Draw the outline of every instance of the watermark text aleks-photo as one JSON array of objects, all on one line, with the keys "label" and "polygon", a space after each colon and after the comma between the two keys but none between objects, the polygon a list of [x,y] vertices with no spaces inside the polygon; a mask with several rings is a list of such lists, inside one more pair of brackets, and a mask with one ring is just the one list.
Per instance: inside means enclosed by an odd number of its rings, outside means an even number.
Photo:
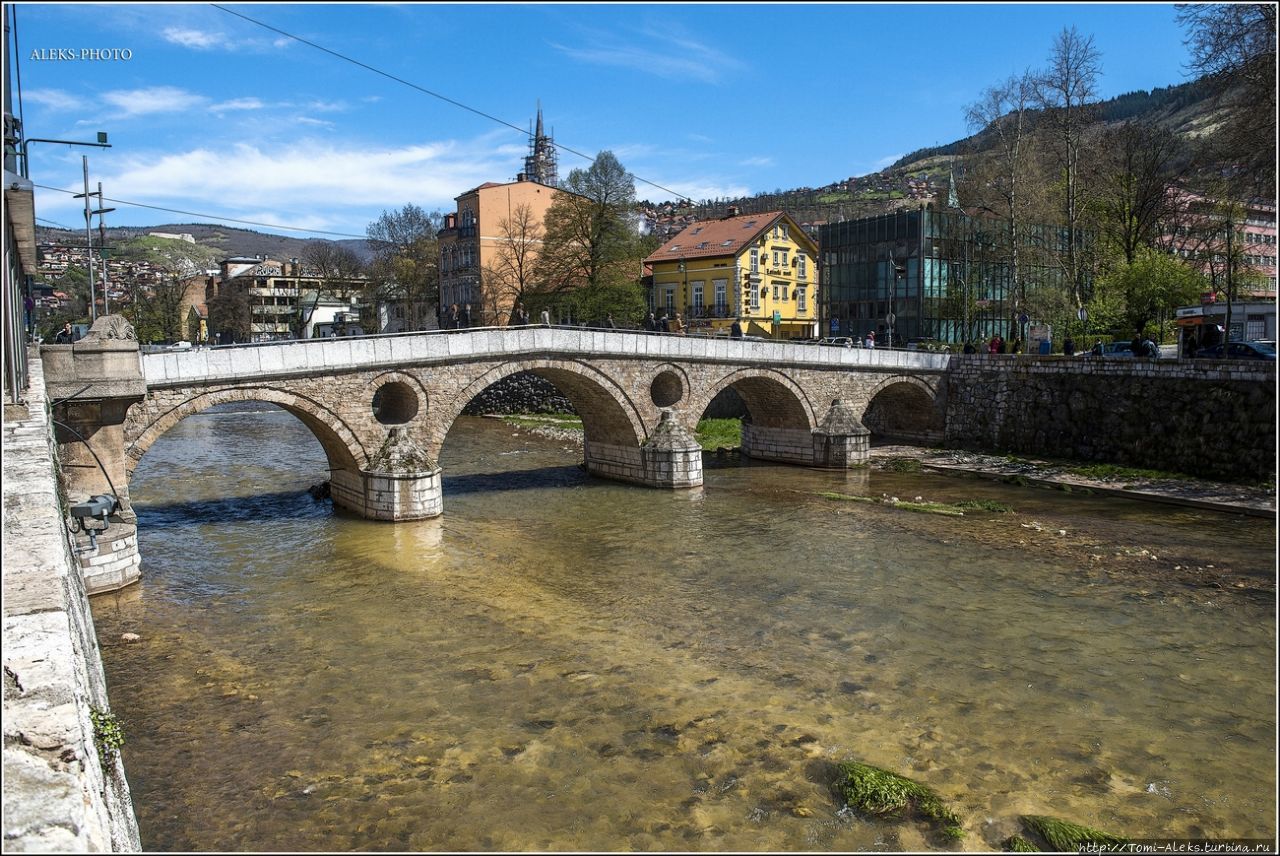
[{"label": "watermark text aleks-photo", "polygon": [[133,53],[130,48],[38,48],[32,50],[29,59],[33,61],[127,61],[132,59]]}]

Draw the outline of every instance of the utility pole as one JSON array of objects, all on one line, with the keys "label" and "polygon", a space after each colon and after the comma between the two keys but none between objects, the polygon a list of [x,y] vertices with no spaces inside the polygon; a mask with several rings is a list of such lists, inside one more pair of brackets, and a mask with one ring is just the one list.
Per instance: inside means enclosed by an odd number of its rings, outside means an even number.
[{"label": "utility pole", "polygon": [[89,306],[91,325],[96,321],[96,304],[93,261],[92,256],[92,235],[90,221],[91,215],[87,156],[82,156],[84,183],[84,212],[86,235],[87,266],[89,281]]},{"label": "utility pole", "polygon": [[[99,223],[98,223],[100,243],[99,248],[102,261],[102,285],[104,300],[104,315],[110,314],[109,305],[108,251],[105,241],[105,228],[103,215],[116,210],[113,208],[99,208],[91,213],[98,215]],[[97,194],[100,206],[103,200],[102,182],[98,182],[98,189]]]}]

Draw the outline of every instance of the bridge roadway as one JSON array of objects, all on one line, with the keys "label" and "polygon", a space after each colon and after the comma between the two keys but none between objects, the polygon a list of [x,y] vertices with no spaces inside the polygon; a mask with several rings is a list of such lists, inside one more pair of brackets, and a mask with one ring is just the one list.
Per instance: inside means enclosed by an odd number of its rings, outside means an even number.
[{"label": "bridge roadway", "polygon": [[[146,354],[141,358],[148,395],[130,409],[123,429],[129,473],[154,441],[180,419],[220,403],[249,400],[272,401],[294,414],[314,432],[328,455],[334,502],[366,516],[394,520],[440,514],[438,455],[453,421],[476,395],[504,377],[527,370],[552,382],[570,399],[584,423],[584,464],[599,476],[661,487],[683,487],[701,484],[701,460],[692,431],[712,400],[728,387],[738,392],[750,414],[742,450],[751,457],[812,466],[848,466],[864,461],[868,428],[940,437],[948,354],[841,348],[802,344],[565,327],[521,327],[305,340]],[[857,437],[857,449],[831,448],[832,437]]]}]

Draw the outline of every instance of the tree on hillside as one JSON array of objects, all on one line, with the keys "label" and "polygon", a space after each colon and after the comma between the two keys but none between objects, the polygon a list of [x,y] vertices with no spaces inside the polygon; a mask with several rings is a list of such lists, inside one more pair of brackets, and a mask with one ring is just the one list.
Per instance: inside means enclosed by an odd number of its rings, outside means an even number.
[{"label": "tree on hillside", "polygon": [[407,204],[398,211],[386,211],[367,227],[368,241],[373,254],[369,269],[372,281],[371,296],[374,301],[402,303],[407,326],[414,330],[424,329],[427,319],[434,316],[439,297],[439,252],[437,236],[444,218],[438,211],[428,213],[416,205]]},{"label": "tree on hillside", "polygon": [[1130,120],[1119,127],[1105,131],[1100,136],[1097,163],[1092,171],[1094,208],[1090,220],[1104,244],[1105,250],[1117,253],[1128,266],[1133,264],[1140,248],[1156,246],[1170,224],[1176,203],[1175,186],[1187,169],[1183,149],[1174,133],[1150,123]]},{"label": "tree on hillside", "polygon": [[481,290],[489,302],[483,309],[484,315],[498,323],[503,323],[499,313],[508,312],[517,304],[526,301],[526,295],[535,285],[536,260],[543,243],[544,229],[531,207],[525,204],[515,206],[510,216],[499,221],[497,246],[491,259],[482,272],[484,286]]},{"label": "tree on hillside", "polygon": [[1081,164],[1086,131],[1093,117],[1100,66],[1100,56],[1091,36],[1084,37],[1074,27],[1060,31],[1054,42],[1048,67],[1038,75],[1038,100],[1044,112],[1048,143],[1061,177],[1061,207],[1067,239],[1063,260],[1068,284],[1077,307],[1083,306],[1086,299],[1082,223],[1085,211]]},{"label": "tree on hillside", "polygon": [[1226,119],[1218,133],[1211,138],[1211,152],[1223,165],[1234,167],[1237,183],[1247,195],[1271,197],[1274,193],[1276,177],[1275,164],[1277,41],[1276,18],[1277,6],[1273,3],[1214,4],[1186,4],[1179,7],[1178,20],[1188,31],[1186,43],[1191,52],[1191,68],[1208,79],[1226,113]]},{"label": "tree on hillside", "polygon": [[637,317],[645,305],[638,283],[642,243],[636,227],[634,181],[611,152],[602,151],[587,170],[574,169],[560,187],[569,192],[558,195],[545,214],[545,245],[537,260],[538,293],[530,296],[531,311],[540,306],[558,307],[574,320],[596,321],[609,312],[621,317]]}]

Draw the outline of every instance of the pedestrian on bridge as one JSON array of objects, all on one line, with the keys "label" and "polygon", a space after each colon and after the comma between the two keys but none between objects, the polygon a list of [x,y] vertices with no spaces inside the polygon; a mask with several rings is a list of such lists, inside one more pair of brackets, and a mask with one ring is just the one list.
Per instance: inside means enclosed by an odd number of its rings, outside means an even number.
[{"label": "pedestrian on bridge", "polygon": [[459,319],[458,328],[470,328],[472,324],[471,304],[465,304]]},{"label": "pedestrian on bridge", "polygon": [[742,325],[739,319],[735,318],[730,329],[730,338],[735,339],[742,339],[744,336]]},{"label": "pedestrian on bridge", "polygon": [[551,326],[550,314],[548,309],[544,308],[541,312],[541,318],[543,326],[547,327]]},{"label": "pedestrian on bridge", "polygon": [[868,349],[875,349],[875,335],[874,331],[869,331],[865,338],[864,347]]}]

